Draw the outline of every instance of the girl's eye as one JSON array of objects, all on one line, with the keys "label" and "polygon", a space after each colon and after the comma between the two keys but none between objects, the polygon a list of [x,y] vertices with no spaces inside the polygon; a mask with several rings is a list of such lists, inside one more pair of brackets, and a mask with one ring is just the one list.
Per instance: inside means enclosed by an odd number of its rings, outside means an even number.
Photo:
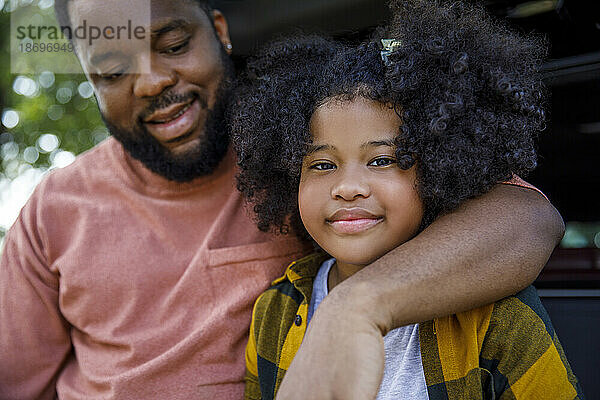
[{"label": "girl's eye", "polygon": [[318,162],[313,164],[308,168],[321,171],[327,170],[331,170],[336,168],[336,167],[333,163],[327,162],[321,161],[323,162]]},{"label": "girl's eye", "polygon": [[393,158],[387,157],[380,157],[370,161],[368,165],[371,166],[382,167],[394,164],[397,161]]}]

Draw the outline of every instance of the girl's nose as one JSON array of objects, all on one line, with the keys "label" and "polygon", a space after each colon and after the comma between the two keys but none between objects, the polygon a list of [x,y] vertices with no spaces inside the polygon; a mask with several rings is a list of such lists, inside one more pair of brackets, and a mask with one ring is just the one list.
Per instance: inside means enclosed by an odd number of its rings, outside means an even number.
[{"label": "girl's nose", "polygon": [[331,187],[331,197],[335,200],[340,200],[351,201],[360,198],[366,198],[370,196],[370,187],[366,179],[360,171],[354,170],[338,171],[338,178]]}]

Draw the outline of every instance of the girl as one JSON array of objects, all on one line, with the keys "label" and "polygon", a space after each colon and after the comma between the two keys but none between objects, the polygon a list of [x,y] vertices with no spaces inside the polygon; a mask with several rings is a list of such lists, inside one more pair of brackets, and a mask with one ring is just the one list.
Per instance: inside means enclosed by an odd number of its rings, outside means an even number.
[{"label": "girl", "polygon": [[[254,205],[260,229],[290,232],[314,241],[317,252],[296,262],[256,301],[247,351],[246,399],[273,398],[302,340],[313,313],[330,289],[415,235],[438,216],[459,206],[464,200],[484,193],[497,183],[533,169],[537,163],[532,139],[544,128],[543,87],[536,72],[544,54],[538,38],[518,36],[472,6],[456,3],[450,6],[417,0],[391,3],[394,16],[389,28],[379,30],[376,39],[352,48],[320,37],[294,37],[273,44],[251,61],[231,121],[240,163],[239,188]],[[581,392],[546,313],[532,286],[515,295],[478,309],[396,329],[384,336],[385,368],[378,399],[505,398],[578,398]]]}]

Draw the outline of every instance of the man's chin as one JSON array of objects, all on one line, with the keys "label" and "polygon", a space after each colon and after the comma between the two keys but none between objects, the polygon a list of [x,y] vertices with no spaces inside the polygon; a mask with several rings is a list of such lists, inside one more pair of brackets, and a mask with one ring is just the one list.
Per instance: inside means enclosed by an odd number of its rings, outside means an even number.
[{"label": "man's chin", "polygon": [[212,126],[200,136],[172,148],[166,148],[146,131],[141,127],[134,132],[130,132],[122,130],[105,120],[106,124],[114,138],[120,142],[124,148],[133,158],[138,160],[151,171],[169,180],[179,182],[188,182],[200,177],[212,174],[226,154],[229,143],[228,136],[221,126]]},{"label": "man's chin", "polygon": [[165,151],[174,159],[183,162],[191,156],[199,152],[203,142],[204,132],[199,133],[201,134],[196,134],[192,137],[187,138],[175,143],[170,143],[162,146]]},{"label": "man's chin", "polygon": [[158,151],[153,151],[146,153],[142,153],[135,150],[129,152],[133,157],[139,160],[149,169],[155,173],[164,177],[169,180],[180,182],[187,182],[200,177],[209,175],[214,172],[225,155],[228,147],[228,142],[202,140],[198,138],[179,147],[169,150],[163,147]]}]

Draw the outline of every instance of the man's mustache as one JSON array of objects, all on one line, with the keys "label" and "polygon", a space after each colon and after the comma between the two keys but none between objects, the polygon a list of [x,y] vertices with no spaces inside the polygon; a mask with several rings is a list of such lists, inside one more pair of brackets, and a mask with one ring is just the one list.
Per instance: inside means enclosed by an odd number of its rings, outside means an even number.
[{"label": "man's mustache", "polygon": [[173,104],[178,104],[191,102],[194,98],[198,100],[202,108],[207,109],[208,107],[208,101],[206,97],[197,93],[186,93],[188,94],[175,93],[172,91],[167,91],[153,98],[148,106],[141,114],[139,120],[143,121],[146,118],[151,115],[156,111],[168,107]]}]

